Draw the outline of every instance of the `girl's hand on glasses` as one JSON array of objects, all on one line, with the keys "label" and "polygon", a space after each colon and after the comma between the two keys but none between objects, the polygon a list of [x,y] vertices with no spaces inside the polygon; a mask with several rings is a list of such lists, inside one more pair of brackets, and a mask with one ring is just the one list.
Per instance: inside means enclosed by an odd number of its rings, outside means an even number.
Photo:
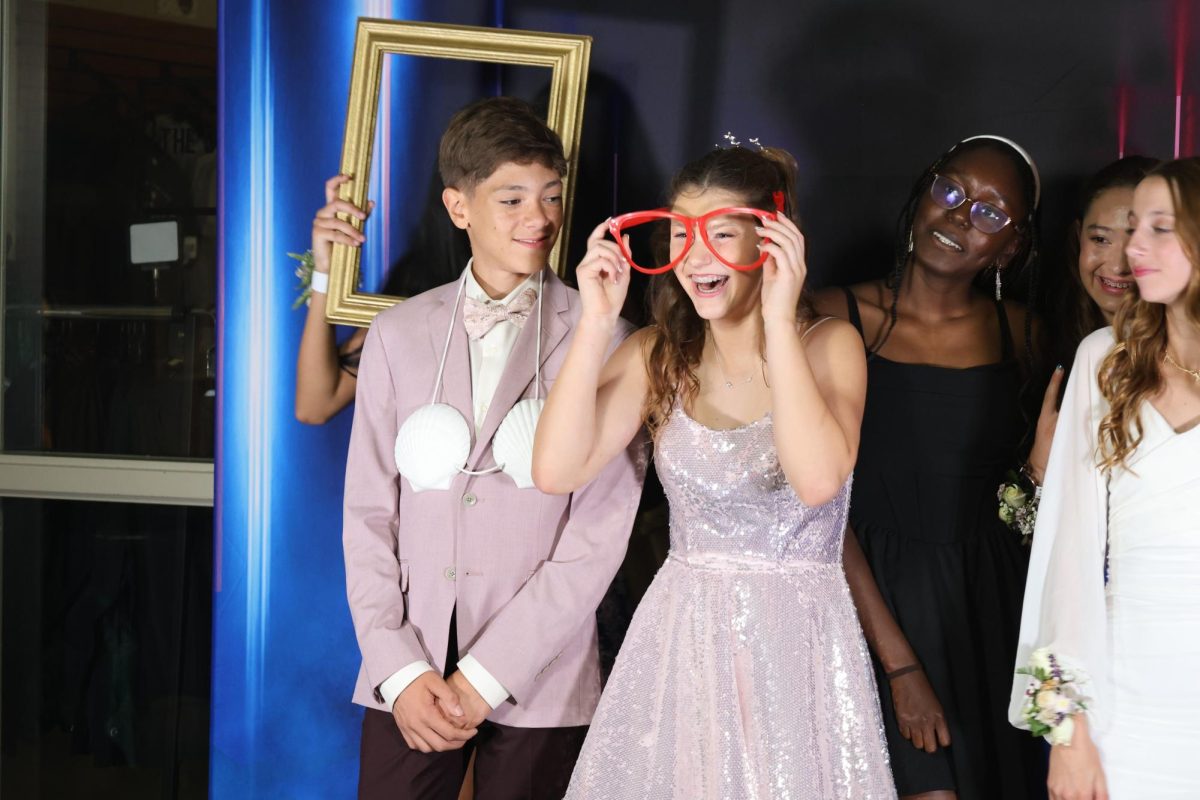
[{"label": "girl's hand on glasses", "polygon": [[616,243],[605,238],[608,230],[608,221],[604,220],[594,229],[587,240],[587,251],[576,269],[576,281],[580,292],[584,316],[615,323],[623,306],[629,285],[629,270]]},{"label": "girl's hand on glasses", "polygon": [[759,247],[770,256],[763,265],[762,292],[762,312],[765,320],[775,319],[794,324],[798,305],[807,275],[804,237],[795,224],[784,215],[779,215],[776,220],[765,220],[755,232],[771,241],[760,243]]}]

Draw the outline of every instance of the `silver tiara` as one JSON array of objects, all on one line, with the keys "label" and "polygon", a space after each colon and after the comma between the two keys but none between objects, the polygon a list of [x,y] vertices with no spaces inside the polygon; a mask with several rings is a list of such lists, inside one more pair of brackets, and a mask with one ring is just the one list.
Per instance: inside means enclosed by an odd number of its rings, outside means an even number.
[{"label": "silver tiara", "polygon": [[[719,142],[713,145],[717,149],[738,148],[743,145],[731,132],[727,131],[723,136],[725,144]],[[748,139],[749,144],[756,146],[761,152],[764,148],[758,137],[752,137]]]}]

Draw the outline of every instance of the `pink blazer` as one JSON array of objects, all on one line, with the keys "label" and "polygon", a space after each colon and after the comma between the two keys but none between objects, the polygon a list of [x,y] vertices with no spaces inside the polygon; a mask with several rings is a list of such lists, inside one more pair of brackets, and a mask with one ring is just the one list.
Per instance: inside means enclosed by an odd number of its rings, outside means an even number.
[{"label": "pink blazer", "polygon": [[[480,476],[459,475],[448,490],[415,493],[397,471],[392,451],[399,426],[415,409],[429,402],[457,291],[457,282],[423,293],[379,314],[370,328],[362,352],[346,474],[343,539],[349,604],[363,660],[353,702],[386,711],[377,687],[394,672],[419,659],[443,670],[452,610],[456,607],[460,654],[471,653],[512,695],[488,717],[495,722],[523,728],[588,725],[600,695],[595,610],[623,558],[639,499],[647,450],[638,439],[591,483],[569,496],[544,495],[535,488],[519,489],[503,472]],[[536,321],[531,317],[520,333],[467,463],[468,470],[492,466],[491,440],[509,408],[533,392]],[[549,389],[562,365],[581,307],[578,293],[548,271],[545,283],[542,359],[543,393]],[[473,420],[468,339],[461,322],[453,327],[441,399]],[[629,333],[626,327],[614,338],[613,347]]]}]

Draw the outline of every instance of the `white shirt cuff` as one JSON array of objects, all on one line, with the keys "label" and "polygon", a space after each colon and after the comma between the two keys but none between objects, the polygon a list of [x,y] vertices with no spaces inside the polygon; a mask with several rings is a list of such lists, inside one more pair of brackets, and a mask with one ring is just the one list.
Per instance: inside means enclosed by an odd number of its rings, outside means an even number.
[{"label": "white shirt cuff", "polygon": [[469,654],[459,660],[457,668],[493,710],[503,703],[509,697],[509,693],[478,661],[473,655]]},{"label": "white shirt cuff", "polygon": [[433,667],[425,661],[415,661],[394,673],[379,686],[379,693],[388,710],[391,711],[397,698],[415,679],[426,672],[434,671]]}]

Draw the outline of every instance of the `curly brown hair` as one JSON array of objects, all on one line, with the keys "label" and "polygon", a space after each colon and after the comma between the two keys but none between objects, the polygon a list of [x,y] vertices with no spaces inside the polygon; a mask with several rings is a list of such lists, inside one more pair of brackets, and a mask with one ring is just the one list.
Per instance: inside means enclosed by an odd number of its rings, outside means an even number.
[{"label": "curly brown hair", "polygon": [[[691,300],[672,271],[652,278],[649,294],[652,322],[644,350],[649,387],[643,414],[651,434],[655,435],[668,418],[677,399],[688,405],[700,389],[696,372],[706,343],[708,324],[697,313]],[[767,147],[760,150],[733,147],[714,150],[684,166],[672,179],[668,193],[668,206],[681,194],[719,189],[738,195],[745,206],[775,211],[774,192],[783,191],[785,198],[784,214],[799,225],[795,207],[795,188],[798,169],[794,157],[784,149]],[[798,319],[807,320],[814,314],[806,288],[798,310]]]},{"label": "curly brown hair", "polygon": [[[1166,305],[1145,301],[1135,295],[1118,310],[1113,326],[1115,345],[1102,361],[1098,371],[1099,389],[1110,406],[1098,429],[1098,466],[1107,473],[1118,467],[1127,468],[1127,460],[1141,443],[1144,433],[1140,414],[1141,406],[1162,389],[1161,367],[1168,343]],[[1146,179],[1157,177],[1165,179],[1171,191],[1175,214],[1175,230],[1184,253],[1193,267],[1192,275],[1184,291],[1185,307],[1192,323],[1200,327],[1200,158],[1187,158],[1164,163],[1150,172]]]}]

